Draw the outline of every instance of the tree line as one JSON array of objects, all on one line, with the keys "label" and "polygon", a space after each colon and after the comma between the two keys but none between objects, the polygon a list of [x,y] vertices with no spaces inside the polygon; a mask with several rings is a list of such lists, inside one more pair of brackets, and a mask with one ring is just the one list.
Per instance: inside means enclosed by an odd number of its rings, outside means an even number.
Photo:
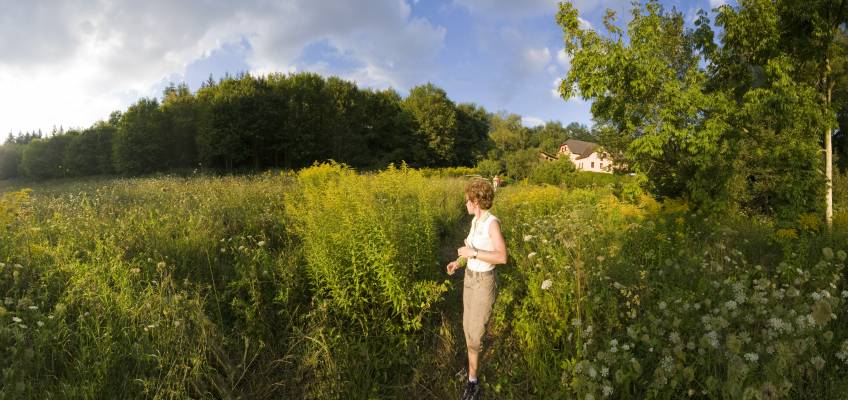
[{"label": "tree line", "polygon": [[362,169],[374,169],[401,162],[420,167],[474,166],[483,161],[494,173],[505,171],[517,178],[525,177],[529,167],[537,163],[539,150],[554,152],[563,141],[571,137],[594,141],[593,132],[576,122],[564,127],[557,121],[533,128],[523,127],[520,116],[503,112],[491,113],[476,104],[453,102],[444,90],[430,83],[413,87],[405,98],[393,89],[382,90],[362,89],[343,79],[303,72],[294,74],[249,75],[228,76],[216,81],[210,78],[193,94],[185,84],[167,86],[161,98],[142,98],[123,111],[114,111],[108,119],[81,130],[56,130],[46,137],[39,132],[10,135],[0,149],[0,179],[23,177],[42,179],[107,174],[136,175],[175,170],[247,171],[274,168],[297,169],[328,158]]}]

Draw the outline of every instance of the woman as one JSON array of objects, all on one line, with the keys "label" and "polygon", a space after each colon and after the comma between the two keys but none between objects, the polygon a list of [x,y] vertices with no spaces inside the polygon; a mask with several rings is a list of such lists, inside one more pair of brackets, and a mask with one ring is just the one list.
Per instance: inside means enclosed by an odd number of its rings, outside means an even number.
[{"label": "woman", "polygon": [[489,212],[494,199],[494,189],[488,181],[481,179],[474,179],[465,186],[465,205],[468,213],[474,216],[469,234],[465,241],[465,246],[456,249],[460,259],[447,264],[447,273],[451,275],[459,268],[461,259],[467,260],[463,291],[463,328],[466,341],[468,357],[468,381],[462,399],[473,399],[481,392],[476,378],[479,364],[479,355],[482,349],[482,340],[486,323],[490,317],[496,293],[495,265],[506,263],[507,257],[506,247],[498,219]]}]

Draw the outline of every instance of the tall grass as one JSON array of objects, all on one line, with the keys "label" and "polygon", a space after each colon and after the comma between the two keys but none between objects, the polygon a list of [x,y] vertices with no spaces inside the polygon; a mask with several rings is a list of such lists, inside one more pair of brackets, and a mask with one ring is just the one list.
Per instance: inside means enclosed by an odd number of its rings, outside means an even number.
[{"label": "tall grass", "polygon": [[[239,177],[169,177],[61,182],[0,195],[0,354],[0,399],[57,398],[178,398],[439,399],[457,396],[465,360],[458,281],[443,274],[469,225],[462,206],[464,179],[399,167],[365,175],[338,164],[321,164],[298,172]],[[633,179],[611,180],[581,188],[513,184],[498,191],[493,212],[500,218],[510,255],[508,265],[498,266],[499,292],[483,352],[481,378],[488,399],[705,398],[848,398],[848,290],[845,266],[846,217],[838,213],[832,233],[814,215],[803,216],[793,225],[737,215],[708,215],[691,211],[686,203],[670,200],[659,203],[641,191]]]}]

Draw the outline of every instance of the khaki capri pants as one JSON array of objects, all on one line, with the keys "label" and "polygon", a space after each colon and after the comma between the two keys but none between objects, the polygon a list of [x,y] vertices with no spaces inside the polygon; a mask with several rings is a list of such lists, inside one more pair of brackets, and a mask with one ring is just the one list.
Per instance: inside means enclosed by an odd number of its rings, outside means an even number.
[{"label": "khaki capri pants", "polygon": [[468,351],[472,353],[480,353],[482,349],[482,340],[485,330],[485,326],[491,315],[493,304],[495,300],[497,288],[495,277],[495,270],[484,272],[476,272],[466,268],[464,279],[463,296],[463,327]]}]

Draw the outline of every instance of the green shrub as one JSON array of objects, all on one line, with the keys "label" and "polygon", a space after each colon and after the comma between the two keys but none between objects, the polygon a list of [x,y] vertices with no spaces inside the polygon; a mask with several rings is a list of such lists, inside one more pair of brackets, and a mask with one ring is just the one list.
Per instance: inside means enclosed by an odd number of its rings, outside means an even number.
[{"label": "green shrub", "polygon": [[536,184],[540,184],[559,185],[567,182],[573,179],[576,169],[572,161],[567,158],[561,158],[556,160],[547,162],[542,162],[534,168],[529,177],[530,182]]},{"label": "green shrub", "polygon": [[487,178],[491,178],[499,174],[503,171],[503,166],[500,161],[491,159],[484,159],[477,163],[476,169],[482,177]]}]

